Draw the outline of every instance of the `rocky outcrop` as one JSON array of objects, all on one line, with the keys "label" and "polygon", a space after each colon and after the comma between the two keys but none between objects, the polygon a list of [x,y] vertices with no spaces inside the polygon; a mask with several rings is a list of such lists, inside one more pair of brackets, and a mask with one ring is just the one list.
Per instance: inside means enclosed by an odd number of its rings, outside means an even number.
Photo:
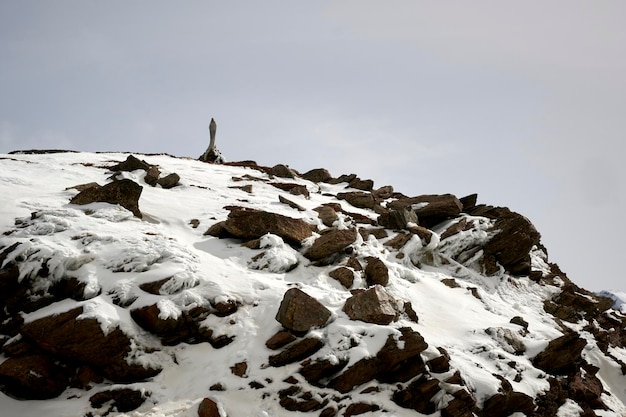
[{"label": "rocky outcrop", "polygon": [[347,229],[343,230],[335,229],[323,234],[315,240],[313,244],[304,254],[308,259],[315,261],[321,261],[339,253],[352,244],[357,239],[357,231],[354,229]]},{"label": "rocky outcrop", "polygon": [[399,313],[396,300],[388,294],[381,285],[375,285],[367,290],[355,291],[354,295],[348,298],[342,310],[353,320],[360,320],[365,322],[385,325],[391,323],[397,318]]},{"label": "rocky outcrop", "polygon": [[143,187],[129,179],[122,179],[107,184],[101,187],[93,187],[85,189],[71,199],[70,203],[79,205],[83,205],[98,202],[104,202],[112,204],[118,204],[132,212],[135,217],[142,218],[143,216],[138,203]]},{"label": "rocky outcrop", "polygon": [[441,195],[424,195],[416,197],[398,199],[389,203],[388,208],[395,210],[412,209],[418,217],[420,224],[426,227],[431,227],[447,219],[457,217],[461,212],[463,206],[457,197],[451,194],[445,194]]},{"label": "rocky outcrop", "polygon": [[581,361],[581,353],[587,342],[575,332],[571,332],[549,342],[548,346],[533,359],[533,364],[537,367],[551,374],[558,375],[564,375],[570,373],[578,367]]}]

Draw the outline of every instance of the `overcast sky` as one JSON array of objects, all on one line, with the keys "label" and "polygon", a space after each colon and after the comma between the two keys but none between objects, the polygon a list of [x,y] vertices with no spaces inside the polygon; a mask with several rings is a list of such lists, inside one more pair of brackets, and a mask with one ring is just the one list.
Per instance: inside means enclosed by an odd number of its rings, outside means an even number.
[{"label": "overcast sky", "polygon": [[410,195],[430,193],[479,194],[479,202],[508,207],[529,217],[540,231],[552,261],[558,263],[573,281],[586,288],[626,290],[623,261],[626,249],[626,175],[623,167],[626,121],[626,2],[615,0],[596,2],[572,0],[508,2],[496,1],[341,0],[337,1],[172,1],[2,0],[0,4],[0,153],[29,148],[61,148],[88,151],[166,152],[174,155],[198,157],[208,145],[208,124],[212,116],[218,121],[217,146],[229,161],[252,159],[265,166],[285,163],[300,171],[326,166],[334,176],[350,172]]}]

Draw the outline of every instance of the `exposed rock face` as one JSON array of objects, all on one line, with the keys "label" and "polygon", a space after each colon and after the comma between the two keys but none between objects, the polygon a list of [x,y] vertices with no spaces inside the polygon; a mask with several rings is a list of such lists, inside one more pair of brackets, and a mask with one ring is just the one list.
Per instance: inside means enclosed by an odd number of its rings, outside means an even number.
[{"label": "exposed rock face", "polygon": [[392,210],[386,213],[382,213],[378,218],[378,223],[386,228],[393,229],[402,229],[406,228],[409,223],[418,224],[418,218],[414,211],[406,208],[398,210]]},{"label": "exposed rock face", "polygon": [[92,407],[97,408],[102,408],[105,404],[110,404],[109,410],[123,413],[135,410],[141,406],[149,395],[133,389],[123,388],[103,391],[96,393],[89,398]]},{"label": "exposed rock face", "polygon": [[581,353],[587,342],[574,331],[551,341],[545,349],[534,358],[533,362],[535,366],[549,373],[557,375],[564,375],[574,370],[578,365],[581,360]]},{"label": "exposed rock face", "polygon": [[401,210],[406,208],[410,208],[414,210],[422,226],[431,227],[449,218],[455,217],[459,215],[463,207],[458,198],[451,194],[444,194],[442,195],[425,195],[409,198],[399,199],[390,203],[387,207],[393,210]]},{"label": "exposed rock face", "polygon": [[293,343],[288,346],[278,354],[269,357],[269,363],[271,366],[278,367],[282,366],[305,359],[321,349],[324,345],[323,341],[315,337],[309,337]]},{"label": "exposed rock face", "polygon": [[292,288],[286,292],[284,296],[275,319],[285,327],[285,328],[295,332],[306,332],[314,327],[321,327],[326,324],[331,315],[330,311],[315,299],[297,288]]},{"label": "exposed rock face", "polygon": [[396,300],[387,293],[381,285],[375,285],[367,290],[358,292],[348,299],[343,307],[343,311],[353,320],[361,320],[369,323],[382,324],[389,324],[397,318],[398,312]]},{"label": "exposed rock face", "polygon": [[117,327],[105,334],[97,320],[88,318],[77,319],[83,312],[82,306],[64,313],[46,317],[24,324],[21,329],[22,335],[35,344],[43,351],[73,363],[77,362],[91,365],[97,369],[105,376],[115,382],[125,382],[146,379],[159,373],[161,369],[147,369],[141,365],[128,363],[125,358],[131,348],[131,339]]},{"label": "exposed rock face", "polygon": [[318,212],[318,215],[323,224],[328,227],[332,227],[333,223],[339,219],[335,209],[327,205],[323,205],[313,209]]},{"label": "exposed rock face", "polygon": [[96,202],[106,202],[112,204],[118,204],[132,212],[137,217],[142,218],[142,214],[139,208],[138,201],[143,189],[140,185],[129,179],[121,179],[123,180],[114,181],[98,188],[94,187],[88,188],[79,193],[70,200],[70,203],[80,205]]},{"label": "exposed rock face", "polygon": [[278,214],[258,210],[237,208],[231,211],[227,219],[223,225],[224,229],[231,235],[235,237],[248,240],[260,238],[262,236],[269,233],[279,236],[288,243],[299,246],[301,241],[313,234],[308,224],[302,220],[289,217]]},{"label": "exposed rock face", "polygon": [[40,354],[31,354],[26,356],[10,357],[0,364],[0,385],[4,387],[4,392],[10,395],[21,399],[38,400],[54,398],[61,394],[69,384],[69,371],[56,364],[54,360],[48,356]]},{"label": "exposed rock face", "polygon": [[322,260],[342,251],[356,241],[357,235],[357,231],[353,229],[340,230],[336,229],[322,235],[316,239],[312,246],[308,249],[304,255],[309,259],[315,261]]}]

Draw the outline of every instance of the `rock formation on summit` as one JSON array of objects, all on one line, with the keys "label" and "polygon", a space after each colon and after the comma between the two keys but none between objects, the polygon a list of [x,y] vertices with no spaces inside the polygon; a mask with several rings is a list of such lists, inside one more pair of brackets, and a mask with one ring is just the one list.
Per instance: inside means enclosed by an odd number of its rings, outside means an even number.
[{"label": "rock formation on summit", "polygon": [[212,117],[209,127],[210,140],[209,145],[206,150],[198,159],[203,162],[220,163],[224,162],[224,158],[219,151],[215,146],[217,125],[214,119]]}]

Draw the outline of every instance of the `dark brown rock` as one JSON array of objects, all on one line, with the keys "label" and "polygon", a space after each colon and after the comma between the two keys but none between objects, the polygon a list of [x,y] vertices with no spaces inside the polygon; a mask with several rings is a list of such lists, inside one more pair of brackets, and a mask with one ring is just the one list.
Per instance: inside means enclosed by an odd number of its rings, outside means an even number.
[{"label": "dark brown rock", "polygon": [[374,198],[381,199],[387,199],[392,197],[394,193],[394,189],[393,186],[388,185],[379,188],[375,190],[372,190],[372,194]]},{"label": "dark brown rock", "polygon": [[346,267],[341,266],[329,272],[329,276],[335,279],[341,283],[345,288],[349,288],[353,285],[354,277],[354,272],[350,269]]},{"label": "dark brown rock", "polygon": [[110,330],[105,335],[97,319],[85,318],[76,320],[83,312],[82,306],[69,311],[57,315],[49,316],[24,324],[21,330],[22,335],[32,341],[42,350],[55,356],[72,362],[91,365],[108,378],[115,382],[132,382],[149,378],[159,373],[160,369],[145,368],[141,365],[128,363],[125,358],[131,349],[131,339],[117,327]]},{"label": "dark brown rock", "polygon": [[294,341],[297,338],[293,334],[287,331],[279,331],[269,339],[265,342],[266,347],[273,350],[279,349],[288,344]]},{"label": "dark brown rock", "polygon": [[313,261],[321,261],[344,250],[356,240],[357,236],[357,231],[354,229],[349,229],[341,230],[335,229],[318,237],[310,248],[305,252],[304,256]]},{"label": "dark brown rock", "polygon": [[147,171],[150,169],[151,165],[146,162],[147,161],[140,160],[133,155],[129,155],[126,160],[108,168],[112,171],[134,171],[139,169]]},{"label": "dark brown rock", "polygon": [[449,237],[459,233],[465,229],[467,225],[467,220],[464,216],[462,218],[451,225],[440,235],[440,239],[443,240]]},{"label": "dark brown rock", "polygon": [[214,224],[207,229],[203,234],[203,235],[207,236],[207,235],[216,237],[221,238],[225,238],[230,236],[229,232],[226,230],[225,225],[226,221],[221,221],[219,222]]},{"label": "dark brown rock", "polygon": [[507,416],[514,413],[519,412],[525,415],[531,415],[535,409],[535,405],[532,397],[520,392],[510,391],[511,392],[498,393],[486,400],[483,409],[483,415],[486,417],[494,417]]},{"label": "dark brown rock", "polygon": [[156,295],[160,295],[160,290],[161,288],[164,284],[172,279],[172,277],[168,277],[163,279],[151,282],[144,283],[139,285],[139,288],[144,291],[151,294]]},{"label": "dark brown rock", "polygon": [[386,228],[393,229],[403,229],[407,227],[408,223],[418,224],[418,217],[412,209],[408,208],[404,208],[397,210],[391,210],[388,212],[380,214],[378,218],[378,224]]},{"label": "dark brown rock", "polygon": [[358,177],[349,182],[349,187],[365,191],[371,191],[373,187],[374,183],[371,179],[362,180]]},{"label": "dark brown rock", "polygon": [[80,205],[89,204],[95,202],[106,202],[112,204],[118,204],[132,212],[137,217],[142,218],[142,213],[140,212],[138,203],[143,187],[129,179],[121,179],[123,180],[114,181],[99,188],[89,188],[82,191],[71,199],[69,203]]},{"label": "dark brown rock", "polygon": [[89,400],[93,408],[102,408],[105,404],[110,404],[110,410],[125,413],[139,408],[145,401],[149,394],[136,390],[128,388],[101,391],[95,394],[90,397]]},{"label": "dark brown rock", "polygon": [[174,187],[178,185],[180,180],[180,176],[176,173],[172,173],[164,177],[158,179],[157,182],[161,187],[165,189],[169,189]]},{"label": "dark brown rock", "polygon": [[312,392],[308,391],[303,392],[299,386],[291,386],[291,387],[278,391],[279,403],[285,409],[290,411],[309,412],[321,409],[328,404],[328,400],[319,401]]},{"label": "dark brown rock", "polygon": [[393,394],[392,399],[394,402],[402,407],[412,409],[424,414],[430,414],[434,413],[436,409],[435,405],[431,400],[440,390],[439,385],[439,381],[431,378],[428,374],[424,374],[424,375],[410,383],[408,386],[397,391]]},{"label": "dark brown rock", "polygon": [[232,374],[242,378],[246,376],[248,365],[246,361],[242,361],[230,367],[230,369]]},{"label": "dark brown rock", "polygon": [[355,387],[373,380],[376,376],[378,372],[377,366],[378,362],[376,358],[372,357],[364,358],[355,363],[329,382],[328,386],[342,393],[346,393],[350,391]]},{"label": "dark brown rock", "polygon": [[331,179],[332,176],[327,169],[321,168],[316,168],[318,169],[313,169],[302,174],[302,178],[314,182],[325,182]]},{"label": "dark brown rock", "polygon": [[356,174],[343,174],[337,178],[333,178],[326,181],[327,182],[331,184],[349,183],[358,177],[357,176]]},{"label": "dark brown rock", "polygon": [[144,180],[146,183],[152,186],[156,185],[161,173],[159,169],[155,166],[151,166],[147,171],[146,176],[145,174]]},{"label": "dark brown rock", "polygon": [[374,257],[367,257],[367,264],[365,270],[365,274],[368,285],[377,285],[387,286],[389,279],[389,272],[387,267],[383,261],[378,258]]},{"label": "dark brown rock", "polygon": [[317,386],[322,386],[321,381],[334,375],[341,371],[348,363],[348,359],[335,360],[325,359],[318,359],[314,360],[308,360],[303,362],[299,372],[310,384]]},{"label": "dark brown rock", "polygon": [[314,208],[314,211],[318,212],[318,216],[324,225],[328,227],[332,227],[333,223],[339,219],[337,214],[333,207],[327,205],[323,205],[318,207]]},{"label": "dark brown rock", "polygon": [[402,382],[406,382],[426,370],[420,354],[429,346],[418,332],[407,327],[399,328],[401,334],[400,338],[396,338],[392,335],[388,336],[386,343],[376,355],[377,363],[377,379],[387,383]]},{"label": "dark brown rock", "polygon": [[321,349],[324,345],[324,342],[315,337],[309,337],[293,343],[289,345],[279,353],[269,357],[269,365],[275,367],[279,367],[305,359]]},{"label": "dark brown rock", "polygon": [[396,300],[386,292],[382,286],[378,285],[374,285],[366,291],[358,292],[346,300],[343,310],[352,320],[359,320],[371,323],[388,325],[397,318],[398,314]]},{"label": "dark brown rock", "polygon": [[383,239],[387,237],[388,237],[387,231],[383,228],[365,228],[361,227],[357,230],[362,237],[365,242],[369,239],[369,236],[373,236],[377,239]]},{"label": "dark brown rock", "polygon": [[175,345],[190,338],[197,332],[197,328],[192,327],[185,319],[183,315],[177,318],[168,318],[164,319],[160,317],[161,313],[156,303],[155,304],[136,309],[131,311],[131,316],[136,323],[146,330],[160,337],[163,344],[168,345]]},{"label": "dark brown rock", "polygon": [[285,293],[282,301],[276,316],[276,320],[284,326],[285,328],[295,332],[306,332],[314,327],[321,327],[326,324],[331,315],[330,311],[315,299],[297,288],[292,288]]},{"label": "dark brown rock", "polygon": [[460,213],[463,207],[462,203],[453,194],[445,194],[443,195],[424,195],[416,197],[407,198],[396,200],[388,204],[388,208],[395,210],[399,210],[407,208],[414,210],[419,220],[420,224],[426,227],[431,227],[449,218],[457,217]]},{"label": "dark brown rock", "polygon": [[471,194],[470,195],[463,197],[459,199],[462,205],[462,210],[463,212],[467,212],[472,209],[476,206],[478,194]]},{"label": "dark brown rock", "polygon": [[344,417],[348,417],[362,414],[370,412],[374,412],[380,410],[379,405],[367,403],[359,402],[357,403],[353,403],[348,406],[345,411],[343,415]]},{"label": "dark brown rock", "polygon": [[40,354],[32,354],[28,355],[15,357],[10,357],[0,364],[0,387],[3,392],[9,395],[20,399],[31,400],[40,400],[54,398],[61,394],[67,387],[69,383],[69,378],[66,370],[56,364],[54,360],[48,356]]},{"label": "dark brown rock", "polygon": [[598,368],[589,366],[584,367],[587,369],[578,369],[575,374],[568,379],[568,389],[572,398],[579,404],[587,404],[592,408],[606,410],[607,408],[601,398],[604,391],[602,383],[596,375]]},{"label": "dark brown rock", "polygon": [[293,208],[299,211],[305,211],[306,209],[298,204],[286,198],[281,195],[279,195],[279,201],[284,204],[286,204],[292,208]]},{"label": "dark brown rock", "polygon": [[344,193],[338,193],[336,198],[346,201],[355,207],[369,209],[373,209],[376,204],[376,202],[371,193],[367,192],[346,192]]},{"label": "dark brown rock", "polygon": [[555,375],[564,375],[570,373],[577,367],[581,360],[581,353],[587,342],[583,339],[576,332],[572,332],[551,341],[546,348],[533,359],[533,364],[540,369]]},{"label": "dark brown rock", "polygon": [[204,398],[200,403],[198,407],[198,417],[224,417],[219,411],[218,406],[216,402],[208,398]]},{"label": "dark brown rock", "polygon": [[273,186],[284,191],[286,191],[294,195],[300,195],[304,196],[308,198],[310,194],[306,186],[300,184],[290,183],[269,183]]},{"label": "dark brown rock", "polygon": [[281,164],[276,165],[270,169],[269,173],[274,176],[284,178],[296,178],[298,175],[296,171],[285,165]]},{"label": "dark brown rock", "polygon": [[273,213],[250,209],[239,209],[232,210],[223,226],[230,235],[242,239],[249,240],[259,238],[267,233],[271,233],[277,235],[290,244],[299,245],[301,241],[310,236],[312,232],[308,224],[301,219],[297,219]]},{"label": "dark brown rock", "polygon": [[67,189],[65,190],[75,189],[79,192],[89,188],[98,188],[102,187],[96,182],[91,182],[89,183],[81,184],[65,188]]}]

